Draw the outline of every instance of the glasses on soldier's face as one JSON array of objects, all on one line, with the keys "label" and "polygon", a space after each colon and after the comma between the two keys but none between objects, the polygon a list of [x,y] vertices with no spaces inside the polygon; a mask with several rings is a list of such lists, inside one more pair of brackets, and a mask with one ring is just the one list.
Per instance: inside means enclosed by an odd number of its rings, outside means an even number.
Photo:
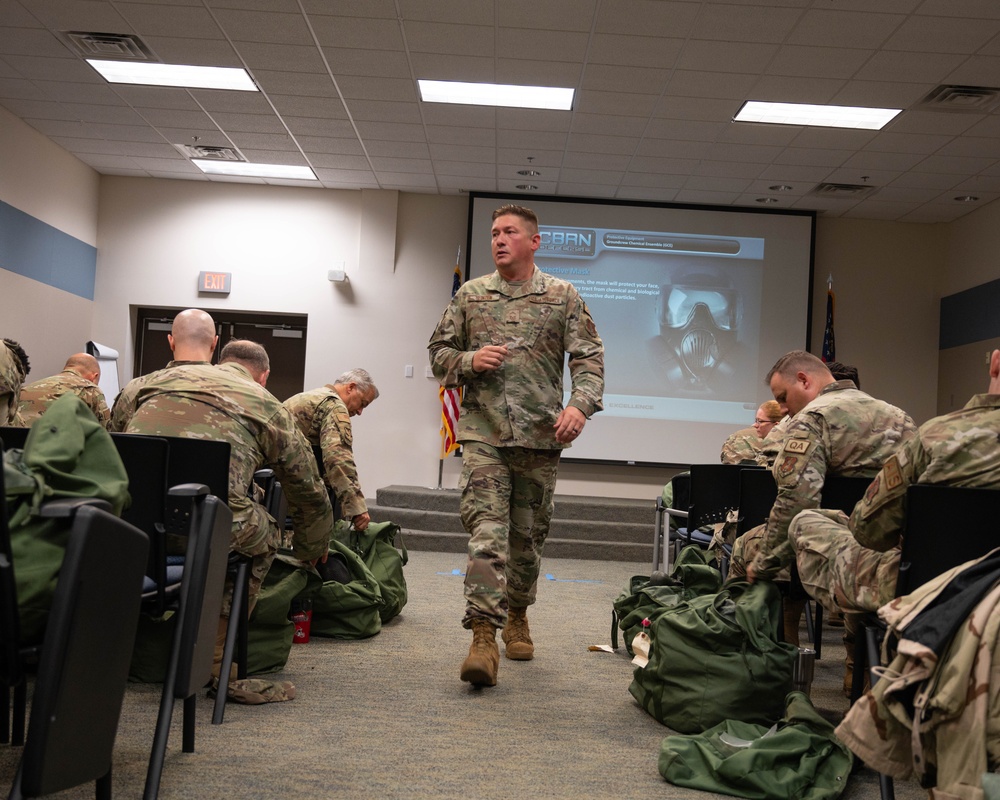
[{"label": "glasses on soldier's face", "polygon": [[753,425],[755,427],[762,425],[769,424],[773,424],[769,419],[765,419],[755,418]]}]

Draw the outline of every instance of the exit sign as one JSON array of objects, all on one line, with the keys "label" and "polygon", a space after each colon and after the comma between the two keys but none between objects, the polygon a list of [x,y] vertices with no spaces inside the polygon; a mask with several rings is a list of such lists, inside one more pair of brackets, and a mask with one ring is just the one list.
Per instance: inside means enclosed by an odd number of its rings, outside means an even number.
[{"label": "exit sign", "polygon": [[198,291],[203,292],[229,294],[231,290],[231,273],[223,272],[211,272],[203,271],[199,273],[198,286]]}]

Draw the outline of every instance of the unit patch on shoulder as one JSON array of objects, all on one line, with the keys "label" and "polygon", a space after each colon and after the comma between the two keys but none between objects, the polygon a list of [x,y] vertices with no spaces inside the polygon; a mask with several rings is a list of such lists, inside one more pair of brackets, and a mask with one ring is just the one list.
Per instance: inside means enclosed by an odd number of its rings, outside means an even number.
[{"label": "unit patch on shoulder", "polygon": [[896,456],[890,456],[883,465],[883,471],[885,475],[886,487],[890,490],[899,487],[903,482],[900,466]]},{"label": "unit patch on shoulder", "polygon": [[801,454],[807,453],[811,445],[811,441],[807,439],[790,438],[785,440],[784,445],[784,452],[790,453]]},{"label": "unit patch on shoulder", "polygon": [[798,462],[798,456],[785,456],[777,467],[776,469],[778,477],[784,478],[787,477],[793,473]]}]

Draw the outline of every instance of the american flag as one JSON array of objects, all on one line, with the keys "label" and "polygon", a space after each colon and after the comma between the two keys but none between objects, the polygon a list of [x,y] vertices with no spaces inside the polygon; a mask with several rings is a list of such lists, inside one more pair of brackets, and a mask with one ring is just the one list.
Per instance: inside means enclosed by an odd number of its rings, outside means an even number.
[{"label": "american flag", "polygon": [[823,343],[822,350],[822,361],[829,363],[836,360],[836,354],[834,326],[835,296],[832,287],[832,275],[828,281],[827,309]]},{"label": "american flag", "polygon": [[[457,438],[457,426],[461,408],[462,389],[447,389],[442,386],[439,390],[439,395],[442,405],[442,459],[460,447]],[[462,284],[462,277],[460,269],[460,247],[453,275],[452,290],[451,294],[453,298]]]}]

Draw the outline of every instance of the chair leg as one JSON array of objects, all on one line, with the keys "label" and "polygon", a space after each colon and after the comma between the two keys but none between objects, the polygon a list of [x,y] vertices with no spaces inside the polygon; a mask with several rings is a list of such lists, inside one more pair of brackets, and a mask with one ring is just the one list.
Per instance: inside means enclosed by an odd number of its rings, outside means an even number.
[{"label": "chair leg", "polygon": [[195,750],[195,721],[197,694],[193,694],[184,699],[183,708],[182,751],[186,753],[193,753]]},{"label": "chair leg", "polygon": [[869,667],[868,653],[866,643],[868,633],[865,627],[855,635],[854,647],[854,660],[850,701],[852,705],[861,697],[864,692],[865,674]]},{"label": "chair leg", "polygon": [[0,744],[8,744],[10,741],[11,706],[10,701],[11,687],[4,685],[2,696],[0,699],[0,713],[2,713],[2,717],[0,717]]},{"label": "chair leg", "polygon": [[824,611],[822,605],[817,602],[815,606],[814,630],[815,634],[813,640],[816,661],[821,658],[822,648],[823,620]]},{"label": "chair leg", "polygon": [[227,685],[233,663],[241,617],[246,615],[245,601],[248,584],[250,564],[248,560],[241,560],[236,567],[236,573],[233,583],[233,595],[223,654],[223,659],[219,675],[219,686],[214,704],[212,724],[222,724],[224,717],[225,705],[228,694]]},{"label": "chair leg", "polygon": [[96,800],[112,800],[112,770],[110,766],[108,771],[105,775],[101,776],[96,780],[95,789],[95,796]]},{"label": "chair leg", "polygon": [[153,800],[157,797],[164,764],[171,723],[174,704],[173,690],[176,678],[176,665],[173,661],[168,669],[168,674],[165,678],[152,749],[148,766],[145,786],[142,800]]},{"label": "chair leg", "polygon": [[23,679],[14,688],[14,696],[12,730],[11,743],[16,746],[23,746],[25,742],[25,734],[27,710],[27,681]]}]

